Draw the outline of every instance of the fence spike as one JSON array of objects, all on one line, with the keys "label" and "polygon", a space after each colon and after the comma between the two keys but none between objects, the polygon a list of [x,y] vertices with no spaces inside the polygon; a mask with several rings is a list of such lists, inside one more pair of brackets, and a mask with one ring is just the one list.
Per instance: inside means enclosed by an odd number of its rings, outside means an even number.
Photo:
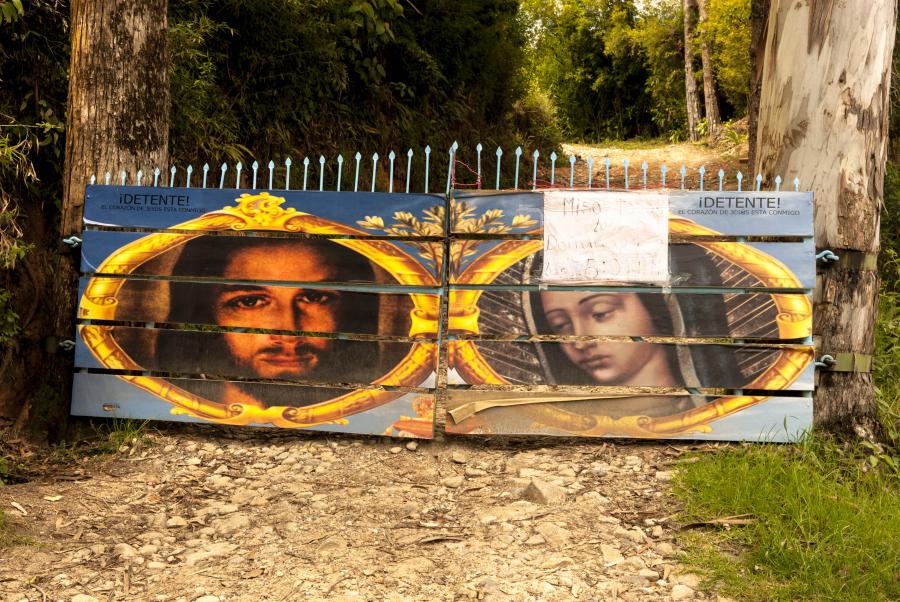
[{"label": "fence spike", "polygon": [[519,168],[520,158],[523,152],[520,146],[515,149],[516,160],[515,177],[514,189],[518,190],[519,172]]},{"label": "fence spike", "polygon": [[742,191],[742,181],[744,177],[741,171],[736,172],[737,187],[737,191]]},{"label": "fence spike", "polygon": [[757,174],[756,179],[756,191],[760,191],[763,178],[762,174]]},{"label": "fence spike", "polygon": [[344,159],[341,153],[337,157],[337,161],[338,167],[336,189],[338,191],[340,191],[341,187],[342,171],[342,167]]},{"label": "fence spike", "polygon": [[[174,183],[176,172],[177,170],[175,166],[173,166],[169,169],[170,173],[169,188],[174,187]],[[123,183],[124,181],[124,176],[123,178]]]},{"label": "fence spike", "polygon": [[793,181],[794,189],[795,193],[800,191],[800,181],[799,177],[795,177]]},{"label": "fence spike", "polygon": [[666,164],[662,164],[660,168],[661,176],[662,187],[665,188],[667,185],[667,179],[666,181],[668,168],[667,168]]},{"label": "fence spike", "polygon": [[701,166],[698,170],[700,176],[699,181],[699,189],[700,191],[704,191],[704,181],[705,171],[706,173],[705,165],[701,165]]},{"label": "fence spike", "polygon": [[[555,151],[552,151],[550,155],[551,163],[551,177],[550,181],[551,187],[555,184],[555,162],[557,158]],[[535,177],[535,184],[536,182],[536,175]]]},{"label": "fence spike", "polygon": [[379,156],[377,152],[372,154],[372,160],[373,164],[372,171],[372,177],[371,192],[375,192],[377,168],[377,164]]},{"label": "fence spike", "polygon": [[624,179],[625,191],[629,190],[629,162],[627,158],[623,160],[624,170]]},{"label": "fence spike", "polygon": [[292,160],[289,156],[284,161],[286,169],[285,186],[285,190],[289,190],[290,182],[290,175]]},{"label": "fence spike", "polygon": [[686,174],[687,170],[685,165],[683,163],[679,170],[680,178],[680,186],[682,191],[686,190],[685,189],[685,182]]},{"label": "fence spike", "polygon": [[574,188],[574,173],[575,169],[574,167],[576,160],[575,154],[569,156],[570,169],[569,188]]},{"label": "fence spike", "polygon": [[304,169],[303,182],[303,186],[302,190],[305,191],[307,190],[308,176],[308,170],[310,162],[309,158],[310,157],[306,156],[303,161]]},{"label": "fence spike", "polygon": [[270,160],[267,165],[268,171],[268,189],[271,190],[273,189],[273,180],[275,164],[273,160]]},{"label": "fence spike", "polygon": [[324,191],[324,166],[326,161],[324,155],[320,155],[319,161],[320,169],[320,178],[319,191]]},{"label": "fence spike", "polygon": [[719,191],[723,191],[723,186],[725,173],[724,169],[721,169],[718,171]]},{"label": "fence spike", "polygon": [[780,192],[781,188],[782,178],[779,174],[775,179],[775,190],[776,192]]},{"label": "fence spike", "polygon": [[477,179],[476,183],[478,189],[481,189],[481,154],[483,149],[483,145],[479,142],[476,146],[477,158],[477,169],[476,171],[477,175]]},{"label": "fence spike", "polygon": [[194,170],[193,166],[189,164],[186,169],[186,188],[190,188],[190,181],[192,174]]},{"label": "fence spike", "polygon": [[390,162],[389,173],[389,193],[393,193],[393,184],[394,166],[394,162],[396,157],[396,153],[392,150],[391,150],[388,156]]},{"label": "fence spike", "polygon": [[[136,180],[137,186],[142,186],[143,172],[143,171],[139,169],[136,174]],[[189,188],[189,184],[188,182],[188,186]]]},{"label": "fence spike", "polygon": [[407,154],[406,182],[405,191],[408,195],[410,191],[411,162],[414,154],[412,148],[409,148]]},{"label": "fence spike", "polygon": [[538,159],[540,155],[539,150],[535,149],[533,153],[533,186],[532,190],[536,190],[537,180],[536,176]]},{"label": "fence spike", "polygon": [[227,163],[223,162],[222,166],[221,167],[221,173],[219,187],[221,190],[224,186],[224,182],[226,173],[228,168]]},{"label": "fence spike", "polygon": [[646,161],[644,160],[641,165],[642,171],[643,185],[643,189],[646,190],[647,188],[647,177],[648,165]]},{"label": "fence spike", "polygon": [[[153,171],[154,176],[153,183],[153,187],[157,187],[160,174],[161,174],[161,170],[159,167],[155,167]],[[109,184],[109,172],[107,172],[106,177],[106,183]]]},{"label": "fence spike", "polygon": [[251,166],[253,174],[252,181],[252,188],[253,190],[257,189],[257,179],[259,164],[259,162],[255,159]]},{"label": "fence spike", "polygon": [[235,167],[236,171],[235,189],[240,189],[241,183],[241,176],[243,168],[242,162],[238,161]]},{"label": "fence spike", "polygon": [[432,151],[430,145],[426,145],[424,150],[425,156],[425,170],[424,187],[424,191],[427,195],[429,188],[429,183],[430,161],[430,155]]},{"label": "fence spike", "polygon": [[354,188],[354,192],[358,192],[358,184],[360,168],[360,163],[362,156],[358,150],[355,154],[355,167]]},{"label": "fence spike", "polygon": [[606,189],[609,190],[610,188],[610,169],[611,163],[610,158],[606,157],[604,162],[605,166],[605,179]]},{"label": "fence spike", "polygon": [[126,185],[127,177],[127,173],[125,170],[121,170],[120,173],[120,177],[121,185],[124,186]]},{"label": "fence spike", "polygon": [[454,162],[454,155],[456,148],[456,142],[454,142],[449,149],[448,153],[449,155],[448,170],[447,175],[446,190],[445,194],[449,195],[451,187],[453,183]]},{"label": "fence spike", "polygon": [[207,181],[208,173],[210,169],[209,163],[205,163],[202,169],[203,173],[203,177],[202,186],[204,189],[207,188]]},{"label": "fence spike", "polygon": [[90,185],[95,185],[96,181],[96,175],[92,174],[90,177]]},{"label": "fence spike", "polygon": [[587,160],[588,175],[587,184],[588,189],[592,189],[592,179],[593,165],[594,161],[593,156],[589,156]]},{"label": "fence spike", "polygon": [[497,164],[495,185],[495,189],[498,190],[500,189],[501,164],[501,158],[503,154],[502,148],[499,145],[495,153],[497,158]]}]

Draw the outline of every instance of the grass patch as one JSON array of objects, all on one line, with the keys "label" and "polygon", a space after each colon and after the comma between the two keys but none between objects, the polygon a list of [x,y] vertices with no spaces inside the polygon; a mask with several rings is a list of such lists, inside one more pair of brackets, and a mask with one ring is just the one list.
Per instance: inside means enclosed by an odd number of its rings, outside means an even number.
[{"label": "grass patch", "polygon": [[99,452],[104,453],[115,453],[123,450],[124,446],[135,448],[142,444],[149,433],[149,420],[138,420],[118,418],[114,417],[97,428],[97,432],[100,437]]},{"label": "grass patch", "polygon": [[900,536],[900,476],[886,466],[873,467],[862,448],[854,450],[811,435],[795,446],[761,445],[734,447],[716,454],[706,455],[679,471],[675,491],[683,505],[682,520],[692,522],[745,514],[757,519],[751,525],[714,532],[694,533],[687,536],[688,562],[709,578],[707,584],[716,586],[725,594],[745,600],[900,600]]}]

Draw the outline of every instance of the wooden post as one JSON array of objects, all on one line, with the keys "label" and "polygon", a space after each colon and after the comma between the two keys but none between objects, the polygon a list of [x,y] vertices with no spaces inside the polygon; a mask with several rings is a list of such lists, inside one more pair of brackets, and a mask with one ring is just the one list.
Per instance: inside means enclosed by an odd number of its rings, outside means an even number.
[{"label": "wooden post", "polygon": [[[757,138],[756,169],[769,184],[779,175],[789,181],[798,176],[804,188],[814,191],[816,204],[815,227],[817,248],[831,250],[841,258],[837,264],[822,268],[817,284],[814,327],[820,354],[872,354],[879,281],[872,259],[879,249],[879,230],[887,146],[891,56],[894,45],[897,0],[874,0],[867,2],[772,0],[768,21]],[[845,436],[878,437],[878,426],[872,379],[868,372],[823,372],[819,374],[815,405],[816,426]]]},{"label": "wooden post", "polygon": [[[148,173],[155,167],[165,168],[167,161],[169,100],[167,42],[167,0],[74,0],[71,4],[71,50],[62,215],[59,232],[62,238],[80,234],[85,186],[92,174],[127,172],[130,184],[139,168]],[[64,389],[61,396],[45,396],[28,401],[18,421],[19,426],[29,425],[31,431],[49,433],[51,438],[62,436],[58,426],[65,424],[68,413],[71,359],[61,352],[49,355],[46,376]],[[57,264],[51,295],[54,300],[54,333],[57,340],[74,339],[75,304],[78,287],[78,252]]]}]

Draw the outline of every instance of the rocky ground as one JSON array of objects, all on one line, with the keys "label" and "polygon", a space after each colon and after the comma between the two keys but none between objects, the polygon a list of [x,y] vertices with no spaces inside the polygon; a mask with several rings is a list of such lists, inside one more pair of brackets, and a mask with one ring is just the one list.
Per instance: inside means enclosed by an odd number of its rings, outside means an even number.
[{"label": "rocky ground", "polygon": [[76,462],[76,468],[31,482],[0,487],[0,504],[12,529],[30,543],[0,549],[0,601],[61,601],[124,600],[211,602],[221,600],[274,601],[293,600],[710,600],[697,590],[698,579],[678,565],[678,532],[672,522],[673,503],[666,492],[682,449],[676,446],[545,440],[537,443],[488,440],[417,442],[207,427],[184,427],[158,432],[102,461]]}]

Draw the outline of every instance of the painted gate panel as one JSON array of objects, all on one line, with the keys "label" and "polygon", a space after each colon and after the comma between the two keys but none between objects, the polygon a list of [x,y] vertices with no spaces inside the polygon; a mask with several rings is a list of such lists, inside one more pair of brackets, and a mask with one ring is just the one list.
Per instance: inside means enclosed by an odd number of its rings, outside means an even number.
[{"label": "painted gate panel", "polygon": [[80,325],[74,363],[77,368],[104,369],[214,375],[218,378],[229,377],[256,379],[275,379],[318,384],[341,383],[377,384],[412,387],[427,386],[436,368],[436,347],[435,343],[363,340],[308,336],[143,328],[122,326]]},{"label": "painted gate panel", "polygon": [[447,399],[448,413],[445,431],[456,434],[522,434],[566,436],[672,438],[721,440],[780,441],[796,440],[812,423],[812,399],[803,397],[776,397],[742,396],[718,397],[690,395],[642,395],[616,396],[579,392],[563,392],[458,390],[450,389]]},{"label": "painted gate panel", "polygon": [[[386,391],[382,389],[347,389],[286,384],[236,382],[178,378],[152,379],[138,376],[122,377],[109,374],[75,373],[71,414],[78,416],[111,417],[191,422],[213,422],[238,425],[269,426],[338,432],[426,438],[433,436],[434,394],[425,392]],[[225,386],[244,387],[250,397],[267,400],[267,407],[242,407],[218,402]],[[357,411],[361,406],[369,406],[365,411]]]},{"label": "painted gate panel", "polygon": [[[646,292],[623,292],[613,289],[566,290],[528,287],[524,291],[511,288],[475,289],[455,288],[449,292],[450,314],[450,331],[461,338],[482,337],[505,337],[549,335],[562,336],[611,336],[719,338],[778,340],[804,339],[812,335],[812,303],[809,295],[782,293],[689,293],[667,294],[651,288]],[[477,319],[465,321],[463,317],[472,315]]]},{"label": "painted gate panel", "polygon": [[[164,188],[125,186],[87,186],[84,219],[85,226],[218,231],[222,230],[261,231],[279,230],[324,235],[410,237],[441,237],[444,233],[445,196],[432,194],[408,194],[373,192],[358,192],[209,189],[197,188]],[[414,221],[406,217],[414,215],[421,219]]]},{"label": "painted gate panel", "polygon": [[450,384],[492,385],[496,384],[613,387],[661,387],[812,391],[813,387],[813,348],[809,345],[740,345],[661,343],[599,340],[595,339],[535,342],[509,341],[449,341]]},{"label": "painted gate panel", "polygon": [[[682,288],[701,287],[748,289],[809,290],[815,286],[815,247],[810,240],[802,242],[732,242],[708,241],[692,243],[669,243],[669,286]],[[450,247],[450,285],[531,285],[536,288],[543,283],[543,242],[540,238],[533,240],[452,240]],[[598,272],[573,275],[577,280],[586,281],[594,280],[603,267],[598,260]]]},{"label": "painted gate panel", "polygon": [[414,336],[437,338],[436,323],[430,326],[424,316],[438,316],[440,295],[429,293],[408,294],[336,289],[320,284],[297,287],[267,283],[248,283],[240,284],[131,278],[83,277],[80,282],[78,318],[87,320],[204,325],[318,333],[336,333],[398,337]]},{"label": "painted gate panel", "polygon": [[439,287],[443,242],[405,242],[384,240],[300,238],[224,235],[205,235],[190,233],[148,233],[105,231],[88,231],[83,234],[81,272],[92,274],[208,278],[247,281],[356,283],[401,286]]},{"label": "painted gate panel", "polygon": [[[813,213],[812,192],[797,192],[667,191],[671,217],[691,220],[722,235],[735,236],[812,236]],[[490,224],[482,225],[481,230],[505,226],[504,231],[493,234],[522,234],[544,227],[544,192],[508,192],[486,193],[455,193],[451,214],[460,218],[451,220],[451,233],[459,235],[473,234],[479,231],[479,220],[483,220],[488,211],[493,218]],[[594,190],[590,193],[600,197],[619,198],[641,194],[640,189],[627,192]],[[590,205],[579,205],[579,209],[587,219],[601,208]],[[584,191],[573,191],[574,198]]]}]

